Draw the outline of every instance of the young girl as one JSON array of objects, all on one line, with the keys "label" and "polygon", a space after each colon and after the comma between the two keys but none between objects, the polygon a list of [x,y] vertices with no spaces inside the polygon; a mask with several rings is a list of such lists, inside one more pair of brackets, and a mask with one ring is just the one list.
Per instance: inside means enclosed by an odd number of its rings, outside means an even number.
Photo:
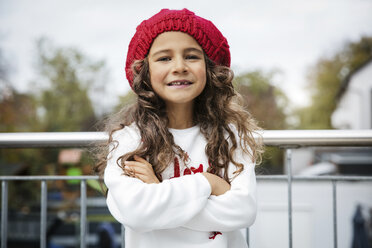
[{"label": "young girl", "polygon": [[109,137],[109,147],[96,167],[96,171],[102,176],[107,187],[107,205],[112,215],[125,226],[125,247],[130,248],[198,247],[229,248],[248,247],[240,229],[248,227],[253,224],[256,214],[256,196],[255,163],[260,157],[262,145],[253,138],[253,132],[258,129],[252,118],[237,102],[238,96],[232,85],[233,74],[230,68],[230,54],[227,40],[211,22],[198,16],[186,9],[180,10],[164,9],[139,25],[130,43],[126,63],[126,74],[129,82],[138,99],[129,109],[122,110],[107,126]]}]

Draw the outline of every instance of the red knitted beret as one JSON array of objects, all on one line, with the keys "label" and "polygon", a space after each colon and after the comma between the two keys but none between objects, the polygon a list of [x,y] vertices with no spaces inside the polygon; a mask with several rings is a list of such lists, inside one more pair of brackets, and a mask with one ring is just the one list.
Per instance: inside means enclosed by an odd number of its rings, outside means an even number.
[{"label": "red knitted beret", "polygon": [[161,33],[169,31],[180,31],[188,34],[195,38],[209,58],[217,64],[230,67],[230,55],[229,46],[227,40],[211,21],[207,20],[196,15],[192,12],[186,9],[176,10],[162,9],[161,11],[147,20],[145,20],[138,26],[134,35],[129,45],[125,69],[127,78],[131,87],[133,82],[133,74],[131,68],[132,63],[136,60],[141,60],[146,57],[155,38]]}]

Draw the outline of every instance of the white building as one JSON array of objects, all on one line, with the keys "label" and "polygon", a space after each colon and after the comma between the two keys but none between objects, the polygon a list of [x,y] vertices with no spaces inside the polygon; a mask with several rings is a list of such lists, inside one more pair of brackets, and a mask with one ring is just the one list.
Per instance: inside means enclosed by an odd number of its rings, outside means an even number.
[{"label": "white building", "polygon": [[[293,207],[293,247],[310,248],[314,247],[321,248],[333,247],[332,196],[332,182],[303,182],[294,182],[292,187]],[[251,247],[269,248],[274,247],[288,247],[287,186],[286,182],[275,181],[271,182],[258,182],[258,215],[255,223],[250,230]],[[332,124],[335,129],[372,129],[372,58],[362,66],[354,72],[342,83],[339,91],[337,108],[332,116]],[[312,148],[294,149],[292,159],[292,172],[297,175],[346,174],[353,174],[358,171],[360,175],[363,167],[371,167],[372,153],[370,148]],[[337,235],[338,247],[346,248],[351,247],[353,236],[353,217],[358,205],[362,206],[363,216],[366,222],[372,221],[372,191],[371,182],[345,182],[337,182]],[[319,160],[324,162],[319,163],[315,162],[317,155]]]},{"label": "white building", "polygon": [[333,127],[340,129],[371,129],[372,127],[372,59],[370,59],[355,71],[342,83],[338,96],[338,102],[337,107],[333,114],[331,119]]}]

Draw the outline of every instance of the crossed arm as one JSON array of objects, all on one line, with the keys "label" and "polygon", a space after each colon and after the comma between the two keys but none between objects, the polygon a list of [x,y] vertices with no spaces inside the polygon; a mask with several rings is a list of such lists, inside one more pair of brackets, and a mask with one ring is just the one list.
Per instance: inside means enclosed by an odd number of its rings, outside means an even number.
[{"label": "crossed arm", "polygon": [[[153,170],[152,166],[149,162],[144,159],[140,157],[135,155],[134,157],[135,161],[126,161],[124,170],[130,174],[134,177],[139,179],[143,182],[149,184],[156,183],[160,183]],[[211,195],[219,196],[223,194],[231,188],[230,184],[221,178],[213,174],[206,172],[201,173],[208,181],[211,187]]]},{"label": "crossed arm", "polygon": [[[206,172],[188,175],[159,182],[155,175],[151,165],[144,159],[136,156],[134,160],[126,162],[125,169],[131,176],[125,176],[116,162],[120,155],[135,149],[135,142],[126,142],[123,146],[123,142],[114,150],[105,170],[104,177],[105,183],[108,188],[107,205],[112,215],[121,223],[139,232],[145,232],[158,229],[164,229],[180,227],[188,228],[197,231],[204,231],[208,232],[217,231],[226,232],[249,226],[253,223],[256,215],[256,201],[255,197],[256,183],[254,172],[254,163],[240,152],[236,154],[236,160],[244,164],[244,170],[232,180],[230,185],[220,177]],[[236,168],[231,164],[228,173],[232,175]]]}]

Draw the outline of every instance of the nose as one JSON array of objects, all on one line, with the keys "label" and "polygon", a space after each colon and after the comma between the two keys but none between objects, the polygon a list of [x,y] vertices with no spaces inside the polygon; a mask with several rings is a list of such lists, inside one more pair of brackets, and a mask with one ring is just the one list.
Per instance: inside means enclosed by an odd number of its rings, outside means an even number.
[{"label": "nose", "polygon": [[173,72],[176,73],[184,73],[188,71],[188,68],[186,62],[183,57],[177,57],[174,59],[174,63]]}]

